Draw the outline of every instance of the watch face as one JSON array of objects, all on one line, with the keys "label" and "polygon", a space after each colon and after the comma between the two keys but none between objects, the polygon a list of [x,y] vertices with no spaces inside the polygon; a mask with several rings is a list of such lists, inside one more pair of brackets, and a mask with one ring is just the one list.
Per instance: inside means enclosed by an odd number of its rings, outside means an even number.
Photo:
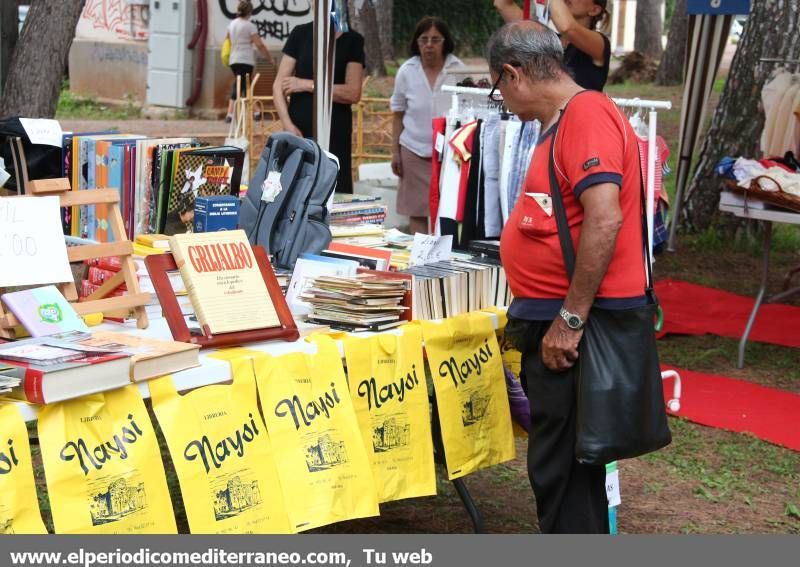
[{"label": "watch face", "polygon": [[579,317],[573,315],[569,317],[567,322],[569,327],[573,329],[579,329],[581,325],[581,321]]}]

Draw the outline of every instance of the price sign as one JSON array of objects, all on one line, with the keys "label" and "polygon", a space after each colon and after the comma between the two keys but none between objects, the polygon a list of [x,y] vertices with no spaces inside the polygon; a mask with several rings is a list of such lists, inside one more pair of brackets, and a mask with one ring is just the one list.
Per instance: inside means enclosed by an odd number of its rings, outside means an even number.
[{"label": "price sign", "polygon": [[55,196],[43,197],[16,197],[0,198],[0,280],[0,287],[5,287],[67,282],[73,279],[68,260],[59,212],[59,198]]},{"label": "price sign", "polygon": [[608,504],[609,507],[619,506],[621,503],[621,499],[619,485],[619,470],[615,470],[606,474],[606,488]]},{"label": "price sign", "polygon": [[452,235],[436,236],[416,233],[412,245],[410,263],[412,266],[429,264],[444,260],[450,260],[452,253]]},{"label": "price sign", "polygon": [[32,144],[39,144],[55,146],[60,148],[62,144],[62,130],[58,121],[51,119],[41,119],[19,118],[20,122]]}]

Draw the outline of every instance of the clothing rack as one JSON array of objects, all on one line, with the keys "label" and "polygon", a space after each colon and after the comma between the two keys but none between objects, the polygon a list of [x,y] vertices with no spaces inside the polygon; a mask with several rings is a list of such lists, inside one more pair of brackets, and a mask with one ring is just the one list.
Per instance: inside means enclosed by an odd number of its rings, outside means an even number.
[{"label": "clothing rack", "polygon": [[[651,243],[653,242],[654,222],[652,213],[655,203],[655,181],[657,122],[657,110],[669,110],[673,107],[671,101],[651,100],[636,98],[611,98],[617,106],[623,108],[639,108],[648,110],[648,153],[647,170],[645,179],[646,195],[646,207],[649,212],[646,216],[648,234]],[[487,96],[491,93],[490,89],[444,85],[441,91],[453,93],[450,110],[449,119],[457,116],[459,108],[459,95],[476,96]],[[649,252],[651,264],[653,260],[652,245]]]}]

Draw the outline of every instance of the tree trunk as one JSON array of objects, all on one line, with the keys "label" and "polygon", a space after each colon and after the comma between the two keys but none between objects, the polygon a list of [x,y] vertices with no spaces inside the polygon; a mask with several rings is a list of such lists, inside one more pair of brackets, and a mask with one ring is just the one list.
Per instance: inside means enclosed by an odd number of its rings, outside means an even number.
[{"label": "tree trunk", "polygon": [[18,37],[18,4],[17,0],[6,0],[0,3],[0,93],[1,95],[9,70],[12,56]]},{"label": "tree trunk", "polygon": [[661,14],[662,0],[638,0],[636,4],[636,21],[634,45],[635,50],[648,56],[654,58],[658,58],[662,52],[661,37],[663,29]]},{"label": "tree trunk", "polygon": [[393,18],[394,0],[376,0],[377,19],[382,56],[384,60],[394,60],[393,25]]},{"label": "tree trunk", "polygon": [[688,16],[686,12],[687,0],[677,0],[672,16],[666,48],[662,55],[655,81],[659,85],[677,85],[682,83],[683,79],[688,32]]},{"label": "tree trunk", "polygon": [[366,72],[374,76],[386,76],[386,70],[384,65],[375,4],[375,0],[356,0],[354,8],[356,16],[356,21],[354,25],[359,32],[364,36],[365,43],[366,67]]},{"label": "tree trunk", "polygon": [[55,113],[70,47],[74,37],[77,24],[86,0],[32,0],[25,24],[11,60],[11,65],[0,104],[0,116],[21,116],[39,118],[52,118]]},{"label": "tree trunk", "polygon": [[714,172],[714,167],[723,156],[760,158],[759,143],[765,120],[760,104],[762,88],[775,67],[772,63],[758,63],[761,57],[796,59],[800,58],[800,3],[781,0],[763,0],[754,2],[733,59],[727,81],[707,134],[702,143],[699,161],[685,198],[681,221],[684,228],[695,231],[702,230],[710,226],[717,211],[720,193],[720,179]]}]

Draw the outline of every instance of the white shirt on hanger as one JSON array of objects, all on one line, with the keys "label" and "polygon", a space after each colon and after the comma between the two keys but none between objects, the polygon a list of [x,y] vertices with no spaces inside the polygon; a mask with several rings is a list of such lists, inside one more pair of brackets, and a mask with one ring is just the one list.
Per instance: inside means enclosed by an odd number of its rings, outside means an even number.
[{"label": "white shirt on hanger", "polygon": [[449,105],[449,94],[441,91],[448,70],[463,67],[463,63],[452,53],[446,57],[443,69],[440,73],[432,90],[425,74],[420,57],[414,56],[401,65],[396,75],[394,89],[390,102],[392,112],[404,112],[403,129],[400,138],[400,144],[421,157],[432,157],[432,119],[436,116],[442,116]]}]

